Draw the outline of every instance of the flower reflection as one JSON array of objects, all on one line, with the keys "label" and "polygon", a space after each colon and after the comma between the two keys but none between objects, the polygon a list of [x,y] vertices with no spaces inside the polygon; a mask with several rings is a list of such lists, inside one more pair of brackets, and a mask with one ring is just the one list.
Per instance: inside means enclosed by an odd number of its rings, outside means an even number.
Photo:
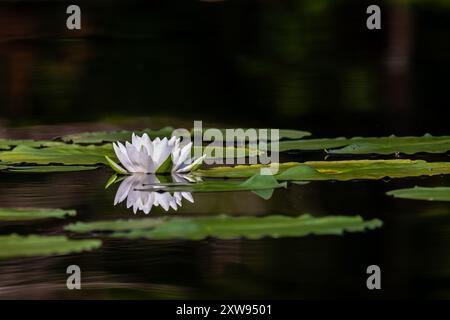
[{"label": "flower reflection", "polygon": [[[166,212],[171,208],[176,211],[182,204],[182,200],[185,199],[194,204],[194,200],[190,192],[183,192],[177,191],[172,193],[158,190],[164,188],[157,176],[153,174],[142,174],[138,173],[126,177],[121,183],[117,191],[114,202],[114,205],[121,203],[126,199],[126,207],[129,208],[133,207],[133,212],[137,213],[138,210],[142,211],[146,214],[150,213],[152,207],[162,207]],[[175,185],[179,185],[192,181],[193,178],[189,176],[176,174],[172,174],[172,180]],[[150,185],[151,190],[142,190],[145,185],[147,189]]]}]

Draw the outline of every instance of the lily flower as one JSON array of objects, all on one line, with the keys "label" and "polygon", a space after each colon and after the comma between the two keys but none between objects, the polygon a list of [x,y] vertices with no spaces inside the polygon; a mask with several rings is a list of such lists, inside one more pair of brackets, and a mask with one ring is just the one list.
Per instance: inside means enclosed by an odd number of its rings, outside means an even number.
[{"label": "lily flower", "polygon": [[[152,207],[160,207],[167,211],[171,208],[176,211],[182,204],[182,200],[185,199],[194,204],[194,200],[190,192],[169,192],[151,191],[139,189],[145,186],[150,185],[154,186],[154,190],[158,189],[159,180],[154,174],[132,174],[122,181],[116,193],[114,205],[121,203],[126,200],[126,208],[133,208],[133,212],[142,211],[146,214],[150,213]],[[172,175],[173,182],[182,183],[190,180],[180,175]],[[163,188],[163,186],[159,186],[159,188]]]},{"label": "lily flower", "polygon": [[182,173],[186,173],[194,170],[200,166],[206,155],[204,155],[196,159],[191,158],[192,148],[192,141],[183,147],[180,147],[180,139],[175,139],[175,145],[172,151],[172,161],[173,163],[172,172]]},{"label": "lily flower", "polygon": [[136,173],[163,173],[172,172],[185,173],[194,170],[200,166],[206,155],[204,155],[195,160],[191,158],[192,146],[192,142],[183,147],[181,147],[179,138],[173,137],[171,139],[163,138],[164,139],[156,138],[152,141],[147,134],[143,134],[141,138],[133,133],[131,143],[126,142],[124,146],[121,142],[112,143],[116,155],[122,165],[117,164],[107,156],[105,157],[111,167],[117,172],[121,174]]}]

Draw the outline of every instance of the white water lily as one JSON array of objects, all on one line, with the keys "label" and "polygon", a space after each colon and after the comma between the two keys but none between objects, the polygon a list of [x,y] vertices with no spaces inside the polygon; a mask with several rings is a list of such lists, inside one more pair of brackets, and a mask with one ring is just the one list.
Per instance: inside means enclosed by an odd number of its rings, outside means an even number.
[{"label": "white water lily", "polygon": [[181,147],[180,138],[172,137],[171,139],[163,138],[164,139],[156,138],[152,141],[146,133],[141,138],[133,133],[131,143],[127,142],[124,145],[119,142],[113,143],[114,151],[122,166],[119,165],[108,157],[106,158],[111,167],[117,172],[121,174],[134,173],[157,173],[170,172],[185,173],[193,170],[200,166],[205,156],[204,155],[196,159],[191,158],[192,146],[192,141],[183,147]]},{"label": "white water lily", "polygon": [[[163,192],[146,190],[142,190],[143,187],[152,186],[156,190],[163,187],[157,185],[161,183],[159,180],[154,174],[132,174],[122,181],[116,193],[114,205],[116,205],[122,202],[126,199],[126,208],[133,208],[133,212],[142,211],[146,214],[150,213],[152,207],[160,207],[167,211],[171,208],[176,211],[182,204],[182,200],[185,199],[194,204],[194,200],[190,192]],[[173,173],[172,178],[175,183],[183,183],[188,181],[192,178],[183,176]]]}]

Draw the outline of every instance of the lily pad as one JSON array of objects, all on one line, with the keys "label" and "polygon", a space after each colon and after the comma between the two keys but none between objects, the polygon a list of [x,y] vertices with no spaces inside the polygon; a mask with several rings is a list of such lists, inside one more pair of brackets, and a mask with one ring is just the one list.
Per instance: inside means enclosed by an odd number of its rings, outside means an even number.
[{"label": "lily pad", "polygon": [[419,187],[417,186],[413,188],[408,188],[395,190],[387,192],[386,194],[393,197],[397,198],[418,200],[437,201],[450,201],[450,187]]},{"label": "lily pad", "polygon": [[38,140],[32,140],[26,139],[22,140],[12,139],[0,139],[0,149],[9,149],[16,146],[21,145],[32,147],[45,147],[56,146],[65,145],[61,142],[54,141]]},{"label": "lily pad", "polygon": [[[80,145],[63,145],[43,148],[36,148],[20,145],[9,151],[0,152],[0,161],[8,162],[14,164],[20,164],[24,163],[31,164],[39,164],[43,165],[52,164],[77,165],[109,164],[105,157],[106,156],[114,161],[118,161],[113,149],[112,144],[108,144],[99,146],[95,145],[84,146]],[[248,148],[240,147],[227,147],[205,146],[207,147],[194,147],[194,153],[200,148],[198,154],[206,153],[208,159],[214,158],[217,154],[224,155],[228,152],[236,156],[243,155],[248,155],[249,151]]]},{"label": "lily pad", "polygon": [[34,220],[50,218],[64,218],[68,216],[75,216],[77,211],[73,210],[54,209],[46,208],[0,208],[0,221],[9,221]]},{"label": "lily pad", "polygon": [[279,142],[279,152],[294,150],[308,151],[319,150],[326,150],[331,154],[394,154],[398,153],[413,154],[422,152],[427,153],[444,153],[450,150],[450,136],[432,136],[428,134],[420,137],[399,137],[395,136],[383,137],[365,137],[343,138],[343,137],[327,139],[304,139]]},{"label": "lily pad", "polygon": [[[109,142],[122,141],[130,140],[133,131],[124,130],[120,131],[87,132],[86,133],[72,134],[60,137],[64,142],[71,142],[79,144],[97,144]],[[165,127],[158,130],[147,129],[136,131],[134,131],[135,134],[140,135],[147,133],[152,140],[157,137],[161,138],[165,137],[170,138],[175,129],[172,127]],[[311,135],[311,133],[305,131],[285,129],[279,129],[279,139],[299,139]],[[224,135],[226,129],[219,129]],[[270,131],[268,133],[268,139],[270,140],[271,136]],[[195,130],[191,129],[190,132],[193,134]],[[205,128],[201,131],[203,132],[208,129]],[[272,130],[271,128],[266,130]]]},{"label": "lily pad", "polygon": [[221,239],[236,239],[240,238],[255,239],[266,237],[278,238],[287,237],[300,237],[312,234],[319,235],[341,235],[345,232],[359,232],[380,227],[383,223],[377,219],[365,221],[359,216],[339,216],[315,217],[308,215],[303,215],[296,217],[280,216],[276,215],[263,217],[234,217],[222,215],[210,217],[175,218],[162,218],[156,219],[148,218],[136,220],[121,220],[110,222],[77,223],[66,226],[66,230],[79,233],[100,232],[110,232],[111,237],[120,237],[132,239],[141,238],[156,240],[183,239],[194,240],[200,240],[210,237]]},{"label": "lily pad", "polygon": [[92,165],[106,162],[104,156],[106,155],[115,159],[115,155],[111,145],[97,146],[61,145],[63,146],[48,147],[39,149],[21,145],[20,145],[9,151],[0,152],[0,160],[12,163],[46,164],[84,165]]},{"label": "lily pad", "polygon": [[[337,161],[311,161],[303,163],[297,163],[293,162],[280,164],[279,173],[274,177],[278,180],[337,180],[344,181],[358,179],[381,179],[386,177],[397,178],[423,176],[429,176],[443,174],[450,174],[450,162],[428,162],[421,160],[399,160],[359,160]],[[204,177],[227,177],[238,178],[247,177],[260,171],[261,168],[268,167],[261,165],[254,165],[252,166],[218,167],[209,169],[199,170],[195,173]]]},{"label": "lily pad", "polygon": [[[204,169],[199,169],[194,173],[202,177],[219,178],[247,178],[260,173],[262,169],[269,168],[269,165],[256,164],[254,165],[248,165],[226,166],[220,166]],[[302,164],[298,162],[287,162],[285,163],[280,163],[278,166],[280,172],[292,167]]]},{"label": "lily pad", "polygon": [[[109,142],[122,141],[126,141],[131,139],[132,131],[123,130],[121,131],[111,131],[93,132],[89,132],[74,134],[66,135],[61,137],[62,141],[84,144],[97,144]],[[153,129],[145,129],[137,131],[133,131],[138,135],[141,135],[147,133],[151,139],[158,137],[162,138],[165,137],[170,137],[175,128],[169,126],[157,130]]]},{"label": "lily pad", "polygon": [[328,151],[332,154],[397,154],[401,153],[405,154],[426,153],[445,153],[450,150],[450,136],[439,136],[435,137],[430,135],[425,135],[421,137],[396,137],[380,138],[369,141],[361,141],[352,143],[349,145],[340,149]]},{"label": "lily pad", "polygon": [[[311,133],[306,131],[287,129],[277,129],[265,128],[267,129],[261,128],[251,128],[257,131],[255,132],[259,135],[259,130],[264,129],[262,130],[267,130],[267,141],[273,140],[277,140],[276,139],[272,139],[272,131],[270,130],[278,130],[278,140],[287,139],[301,139],[303,138],[311,135]],[[219,130],[222,134],[225,139],[226,137],[226,130],[228,130],[224,128],[220,128],[216,130]],[[203,128],[202,133],[209,129],[207,128]],[[248,128],[242,128],[242,130],[246,131],[250,129]],[[193,134],[196,132],[192,129],[191,132]],[[262,137],[258,136],[258,140],[261,140],[261,138]],[[233,130],[237,130],[234,128],[229,128],[229,129]],[[215,140],[217,141],[221,141],[216,137],[215,138],[219,140]]]},{"label": "lily pad", "polygon": [[[199,182],[180,185],[174,184],[170,184],[166,187],[162,184],[157,186],[157,190],[171,192],[175,192],[179,191],[186,192],[210,192],[233,191],[250,191],[271,189],[278,188],[286,188],[287,186],[286,182],[279,183],[273,176],[266,176],[257,174],[244,181],[228,180],[215,181],[217,180]],[[147,190],[151,191],[155,191],[154,187],[143,186],[142,188],[138,188],[135,190],[143,191]]]},{"label": "lily pad", "polygon": [[64,236],[50,236],[32,235],[24,236],[13,234],[9,235],[0,235],[0,259],[8,259],[21,257],[38,256],[60,255],[91,250],[101,247],[102,241],[94,239],[88,240],[71,240]]},{"label": "lily pad", "polygon": [[76,166],[70,165],[66,166],[50,165],[41,165],[37,166],[14,166],[6,167],[3,169],[0,166],[0,170],[5,170],[8,172],[19,173],[46,173],[67,172],[75,172],[93,170],[97,169],[99,167],[91,166]]}]

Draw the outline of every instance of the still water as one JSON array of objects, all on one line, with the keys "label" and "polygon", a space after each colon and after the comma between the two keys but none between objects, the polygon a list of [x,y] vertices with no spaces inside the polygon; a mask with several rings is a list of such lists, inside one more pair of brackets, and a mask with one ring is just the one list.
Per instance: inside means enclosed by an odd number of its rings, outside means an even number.
[{"label": "still water", "polygon": [[[384,298],[395,297],[448,297],[450,286],[448,282],[450,263],[447,247],[450,243],[450,218],[447,205],[434,202],[417,202],[387,197],[384,193],[389,190],[416,185],[426,186],[449,185],[449,177],[439,177],[411,178],[379,181],[313,182],[306,185],[292,185],[287,189],[276,190],[271,200],[265,200],[250,192],[192,193],[194,203],[185,200],[177,210],[152,207],[151,217],[168,216],[202,216],[222,214],[263,216],[277,214],[296,216],[301,213],[309,213],[315,216],[334,215],[361,215],[364,219],[379,218],[385,223],[380,229],[340,236],[310,236],[299,238],[248,240],[220,240],[184,241],[118,240],[100,236],[105,243],[101,248],[91,252],[60,256],[15,259],[0,262],[0,298],[289,298],[356,297]],[[48,207],[77,209],[77,218],[46,220],[38,222],[0,223],[0,234],[18,233],[63,234],[62,227],[70,222],[138,218],[145,216],[142,211],[135,214],[122,203],[114,206],[118,183],[105,190],[105,184],[111,174],[111,169],[102,168],[95,171],[46,174],[14,174],[2,173],[0,188],[0,202],[3,207]],[[373,292],[366,289],[366,267],[372,264],[380,265],[382,272],[382,291]],[[82,291],[69,291],[66,287],[66,267],[73,264],[80,265],[82,272]]]},{"label": "still water", "polygon": [[[365,29],[365,6],[359,1],[311,1],[153,1],[121,1],[81,2],[84,28],[75,34],[65,30],[64,2],[1,3],[0,11],[0,138],[51,139],[65,134],[88,131],[171,126],[189,128],[194,120],[205,120],[205,126],[232,127],[278,127],[311,131],[315,137],[448,134],[448,94],[450,11],[446,1],[427,3],[423,1],[383,2],[383,29],[376,34]],[[385,195],[386,191],[405,187],[450,185],[449,175],[423,178],[344,182],[322,181],[276,190],[269,201],[249,192],[193,193],[193,203],[183,200],[181,208],[166,212],[160,207],[152,208],[150,216],[204,216],[221,214],[265,216],[275,214],[294,216],[305,213],[315,216],[338,215],[361,215],[364,219],[379,218],[385,223],[380,229],[340,236],[310,236],[299,238],[249,240],[158,241],[113,239],[101,236],[104,246],[91,252],[59,256],[27,258],[0,261],[0,298],[339,298],[450,298],[450,207],[444,203],[394,199]],[[0,207],[42,207],[76,209],[78,217],[34,222],[0,222],[0,233],[63,235],[63,226],[71,222],[139,218],[145,214],[127,209],[125,203],[114,205],[118,184],[104,190],[112,170],[101,168],[95,171],[45,174],[26,174],[0,173]],[[373,264],[379,265],[382,273],[382,290],[369,291],[366,287],[366,267]],[[82,290],[66,290],[66,267],[73,264],[81,266]],[[285,161],[324,160],[324,152],[283,154]],[[448,154],[432,157],[417,155],[412,158],[449,161]]]}]

